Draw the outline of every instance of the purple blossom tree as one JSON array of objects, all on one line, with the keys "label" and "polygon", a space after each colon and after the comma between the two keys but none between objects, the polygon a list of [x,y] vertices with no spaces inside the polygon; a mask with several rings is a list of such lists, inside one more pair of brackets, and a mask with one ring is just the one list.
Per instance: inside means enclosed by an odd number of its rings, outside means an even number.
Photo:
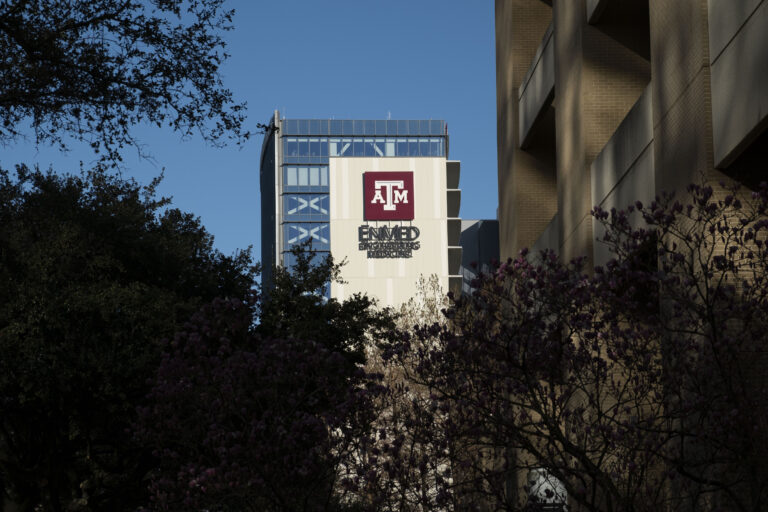
[{"label": "purple blossom tree", "polygon": [[[443,439],[433,456],[450,460],[451,478],[436,479],[436,495],[451,495],[463,509],[490,505],[500,510],[536,509],[536,492],[529,496],[525,484],[528,473],[550,475],[566,490],[571,504],[593,511],[694,510],[764,510],[768,479],[765,469],[767,412],[765,380],[767,330],[766,243],[768,188],[750,195],[721,185],[717,197],[710,186],[692,186],[686,205],[667,194],[647,206],[638,203],[623,211],[593,211],[606,230],[604,239],[615,256],[607,265],[587,271],[579,260],[563,264],[552,253],[522,254],[479,279],[474,296],[457,298],[447,313],[450,325],[425,327],[406,333],[387,350],[390,364],[411,366],[413,382],[430,390],[430,400],[420,405],[421,425],[439,425],[431,439]],[[642,227],[635,227],[632,216],[642,217]]]}]

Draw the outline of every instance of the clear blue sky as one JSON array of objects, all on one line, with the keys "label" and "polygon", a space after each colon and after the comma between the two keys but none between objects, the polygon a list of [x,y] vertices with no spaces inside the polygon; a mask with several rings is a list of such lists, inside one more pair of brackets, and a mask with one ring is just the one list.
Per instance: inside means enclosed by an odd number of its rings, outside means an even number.
[{"label": "clear blue sky", "polygon": [[[462,161],[462,218],[495,218],[497,207],[494,31],[493,2],[460,0],[269,0],[230,0],[229,5],[236,9],[235,29],[225,35],[231,57],[223,68],[224,81],[238,100],[248,102],[248,128],[254,131],[256,122],[266,122],[275,108],[287,117],[373,119],[446,119],[450,137],[450,158]],[[173,205],[198,215],[215,238],[215,245],[225,254],[252,244],[256,258],[260,259],[259,160],[261,136],[254,137],[242,148],[213,149],[197,139],[183,141],[172,130],[137,127],[136,132],[156,162],[137,159],[135,150],[126,151],[123,175],[135,177],[140,183],[147,183],[165,167],[165,178],[159,193],[173,197]],[[52,165],[57,172],[78,172],[81,159],[87,167],[95,158],[85,148],[77,148],[65,155],[51,148],[21,143],[0,150],[0,164],[7,169],[16,163]]]}]

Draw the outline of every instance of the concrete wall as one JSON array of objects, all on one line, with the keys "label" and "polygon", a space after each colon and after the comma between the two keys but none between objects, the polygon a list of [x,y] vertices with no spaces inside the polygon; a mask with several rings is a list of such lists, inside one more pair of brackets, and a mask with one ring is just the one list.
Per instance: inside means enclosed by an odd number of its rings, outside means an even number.
[{"label": "concrete wall", "polygon": [[709,26],[709,61],[711,68],[712,114],[714,142],[714,162],[717,167],[726,167],[764,130],[768,119],[768,3],[764,0],[708,0]]},{"label": "concrete wall", "polygon": [[520,114],[519,119],[520,147],[524,148],[530,144],[531,132],[534,125],[544,113],[553,100],[555,79],[554,74],[554,44],[552,40],[553,26],[550,24],[539,47],[536,52],[528,72],[524,78],[519,91]]}]

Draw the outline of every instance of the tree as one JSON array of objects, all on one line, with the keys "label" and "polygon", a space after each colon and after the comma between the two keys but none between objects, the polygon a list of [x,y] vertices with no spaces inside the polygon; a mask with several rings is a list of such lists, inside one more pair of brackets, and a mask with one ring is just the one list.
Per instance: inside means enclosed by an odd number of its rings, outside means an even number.
[{"label": "tree", "polygon": [[296,262],[290,268],[278,267],[274,270],[273,287],[265,291],[264,299],[257,303],[258,326],[256,331],[262,336],[314,340],[331,351],[341,353],[353,365],[365,363],[365,348],[372,340],[384,339],[393,327],[393,312],[386,309],[377,309],[375,300],[363,294],[358,293],[341,302],[334,298],[327,298],[326,293],[332,281],[342,282],[341,271],[344,263],[336,263],[331,255],[321,258],[313,253],[309,244],[304,244],[292,250]]},{"label": "tree", "polygon": [[297,262],[291,269],[278,268],[268,298],[257,296],[250,302],[219,300],[201,310],[173,339],[165,342],[162,362],[156,374],[148,406],[143,409],[136,431],[140,440],[155,450],[158,463],[151,475],[152,510],[352,510],[365,501],[343,477],[342,471],[356,457],[358,440],[369,435],[381,386],[376,375],[369,375],[362,369],[364,341],[380,331],[393,329],[391,312],[375,309],[373,300],[357,294],[341,302],[323,297],[322,290],[339,276],[341,266],[329,256],[319,261],[306,246],[293,251]]},{"label": "tree", "polygon": [[[407,353],[396,359],[384,357],[388,345],[383,337],[368,345],[366,367],[369,373],[380,378],[381,391],[374,397],[373,427],[355,440],[355,457],[350,457],[344,471],[343,483],[354,497],[365,497],[366,510],[398,511],[403,510],[444,510],[456,505],[444,488],[452,482],[452,469],[450,463],[451,448],[444,430],[447,418],[446,411],[434,409],[430,389],[416,382],[415,375],[419,359],[417,354],[432,347],[412,338]],[[419,277],[416,295],[401,305],[395,323],[399,332],[406,332],[420,325],[444,325],[446,320],[442,311],[450,305],[440,285],[438,276],[433,274],[427,278]]]},{"label": "tree", "polygon": [[221,32],[231,29],[232,12],[222,8],[223,0],[86,0],[77,2],[56,0],[2,0],[0,4],[0,52],[4,61],[0,71],[0,143],[7,144],[25,135],[23,127],[29,121],[37,143],[50,142],[65,148],[69,145],[67,137],[86,142],[106,159],[118,162],[124,146],[140,147],[130,128],[140,123],[172,127],[186,137],[199,132],[208,142],[219,143],[229,136],[239,141],[248,136],[243,130],[244,106],[233,103],[231,92],[223,87],[218,70],[227,56]]},{"label": "tree", "polygon": [[[558,480],[550,488],[564,488],[572,502],[592,511],[693,510],[764,510],[768,497],[767,452],[768,392],[763,377],[768,339],[768,253],[765,242],[768,225],[768,187],[750,195],[734,190],[716,196],[710,186],[692,186],[686,205],[667,195],[646,206],[639,203],[622,212],[595,210],[594,216],[606,226],[605,240],[616,257],[605,266],[586,273],[580,261],[561,263],[552,253],[524,254],[478,280],[476,294],[456,299],[449,311],[450,326],[421,327],[406,335],[387,352],[396,363],[416,359],[414,381],[430,390],[432,402],[420,408],[424,414],[447,412],[447,420],[434,437],[447,437],[453,480],[442,480],[439,492],[485,496],[497,509],[514,510],[539,506],[523,485],[527,475],[547,475]],[[632,214],[642,216],[643,228],[633,227]]]},{"label": "tree", "polygon": [[201,305],[220,295],[246,300],[254,283],[254,271],[247,251],[225,256],[213,249],[212,238],[193,215],[169,208],[167,200],[154,198],[156,181],[146,188],[97,170],[78,176],[58,176],[20,166],[14,175],[0,170],[0,405],[0,477],[4,506],[28,511],[40,507],[50,510],[126,510],[136,508],[144,496],[142,478],[152,463],[149,452],[135,443],[128,431],[149,388],[147,383],[160,360],[160,338],[171,336]]}]

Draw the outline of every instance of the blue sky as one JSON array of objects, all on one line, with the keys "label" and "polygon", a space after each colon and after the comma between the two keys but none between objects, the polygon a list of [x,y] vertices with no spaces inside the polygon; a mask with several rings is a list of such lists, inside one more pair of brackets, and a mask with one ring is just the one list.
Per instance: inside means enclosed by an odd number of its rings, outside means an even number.
[{"label": "blue sky", "polygon": [[[248,128],[254,130],[256,122],[266,122],[275,108],[292,118],[411,119],[446,119],[450,138],[450,159],[462,160],[462,218],[495,218],[497,205],[494,28],[492,1],[445,0],[325,0],[232,0],[228,4],[236,9],[235,29],[225,35],[231,57],[222,70],[225,82],[237,100],[248,103]],[[260,258],[260,230],[258,164],[262,136],[253,137],[244,147],[212,148],[199,139],[182,141],[173,131],[139,126],[135,131],[155,161],[139,160],[134,149],[126,151],[123,174],[146,184],[164,168],[165,178],[159,193],[172,197],[175,206],[198,215],[215,238],[215,246],[225,253],[252,245],[256,259]],[[67,154],[21,141],[0,151],[0,165],[6,168],[20,162],[54,167],[57,172],[78,172],[81,159],[87,167],[95,158],[84,148],[75,148]]]}]

